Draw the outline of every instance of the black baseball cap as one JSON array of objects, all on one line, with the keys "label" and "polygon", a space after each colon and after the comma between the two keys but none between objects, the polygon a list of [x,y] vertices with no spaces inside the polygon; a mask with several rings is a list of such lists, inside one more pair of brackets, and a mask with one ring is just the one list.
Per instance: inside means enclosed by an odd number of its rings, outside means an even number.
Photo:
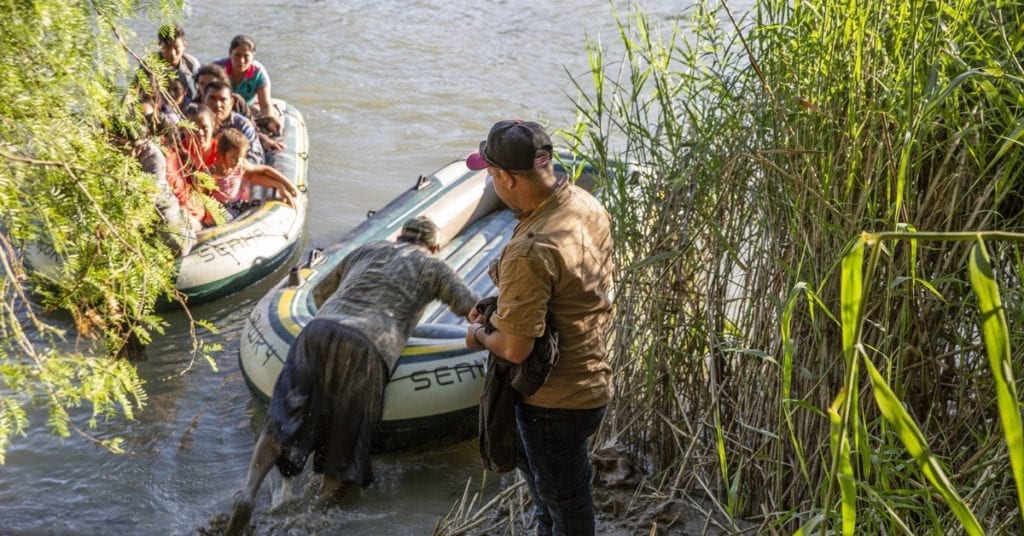
[{"label": "black baseball cap", "polygon": [[479,151],[469,156],[466,162],[468,169],[480,170],[492,165],[506,171],[524,171],[546,166],[551,160],[553,146],[548,135],[542,126],[535,122],[516,120],[505,120],[497,123],[492,127],[486,140],[480,142]]}]

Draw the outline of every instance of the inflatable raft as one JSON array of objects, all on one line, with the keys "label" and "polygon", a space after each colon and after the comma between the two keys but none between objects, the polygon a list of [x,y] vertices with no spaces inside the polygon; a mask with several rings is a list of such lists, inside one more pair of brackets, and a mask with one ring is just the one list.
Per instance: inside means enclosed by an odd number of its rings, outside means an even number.
[{"label": "inflatable raft", "polygon": [[[328,249],[313,249],[306,260],[259,301],[246,321],[240,341],[239,358],[241,370],[252,392],[264,402],[269,400],[291,343],[316,312],[312,292],[349,252],[363,243],[396,238],[404,221],[420,214],[430,217],[440,228],[441,255],[482,298],[495,293],[495,288],[487,274],[487,265],[498,257],[518,221],[496,196],[486,171],[469,171],[461,158],[430,175],[421,176],[415,185],[369,217]],[[464,343],[466,319],[453,315],[441,302],[430,303],[402,353],[386,389],[378,449],[399,448],[439,439],[462,438],[476,431],[477,409],[485,372],[487,352],[469,350]],[[594,184],[590,174],[577,181],[581,186]],[[556,164],[556,171],[563,174],[566,167]],[[568,155],[562,155],[562,162],[568,162]]]},{"label": "inflatable raft", "polygon": [[[176,288],[187,296],[189,306],[217,299],[242,289],[267,276],[288,260],[297,248],[305,224],[307,179],[308,140],[305,119],[295,107],[281,100],[275,99],[275,104],[280,111],[283,121],[282,139],[286,145],[285,149],[266,154],[266,162],[284,174],[296,187],[299,192],[294,208],[277,199],[275,190],[254,186],[249,198],[259,201],[228,223],[207,229],[201,232],[189,254],[177,260]],[[25,256],[27,263],[44,273],[57,267],[59,259],[43,245],[26,247]],[[166,301],[157,305],[161,310],[176,306],[177,302]]]},{"label": "inflatable raft", "polygon": [[289,206],[277,198],[274,190],[257,187],[252,189],[251,198],[260,200],[258,205],[243,212],[230,222],[207,229],[198,235],[196,244],[189,254],[180,259],[176,287],[187,296],[189,305],[205,302],[236,292],[267,276],[284,263],[295,251],[304,228],[307,200],[306,196],[309,142],[304,118],[295,107],[283,101],[275,99],[275,104],[281,113],[284,125],[282,135],[285,149],[267,153],[266,164],[275,168],[291,181],[299,192],[295,207]]}]

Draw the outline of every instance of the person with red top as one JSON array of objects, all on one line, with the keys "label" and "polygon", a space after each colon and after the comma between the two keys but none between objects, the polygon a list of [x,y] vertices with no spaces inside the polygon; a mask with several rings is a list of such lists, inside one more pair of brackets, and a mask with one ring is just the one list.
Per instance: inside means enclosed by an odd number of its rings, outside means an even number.
[{"label": "person with red top", "polygon": [[172,192],[188,215],[189,226],[196,232],[203,228],[203,221],[212,221],[212,216],[208,215],[206,209],[198,195],[193,189],[191,181],[182,160],[177,151],[171,149],[165,153],[166,167],[166,181]]},{"label": "person with red top", "polygon": [[187,131],[183,137],[181,145],[181,155],[184,163],[190,172],[205,171],[213,162],[216,157],[216,141],[214,137],[216,126],[216,119],[211,109],[204,105],[200,105],[189,114],[188,118],[192,123],[194,128]]},{"label": "person with red top", "polygon": [[111,117],[109,128],[112,143],[138,161],[143,172],[152,180],[155,187],[151,194],[154,205],[164,225],[159,231],[164,241],[176,256],[180,257],[188,254],[195,244],[196,234],[201,228],[184,207],[174,189],[172,174],[174,170],[170,169],[168,159],[159,146],[145,129],[144,125],[136,116],[122,117]]},{"label": "person with red top", "polygon": [[216,146],[213,138],[214,118],[210,109],[204,106],[198,106],[188,117],[194,128],[186,132],[179,147],[171,147],[165,154],[167,165],[167,182],[180,204],[189,213],[194,228],[200,229],[205,225],[211,225],[214,220],[205,207],[194,184],[194,174],[198,171],[205,171],[212,164],[216,157]]}]

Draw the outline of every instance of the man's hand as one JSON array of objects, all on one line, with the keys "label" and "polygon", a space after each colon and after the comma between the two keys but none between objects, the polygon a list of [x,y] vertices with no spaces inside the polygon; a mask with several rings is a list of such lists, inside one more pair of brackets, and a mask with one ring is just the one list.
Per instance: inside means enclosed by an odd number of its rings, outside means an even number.
[{"label": "man's hand", "polygon": [[[486,336],[483,324],[475,321],[467,328],[465,343],[469,349],[477,351],[486,349],[486,346],[482,342]],[[477,331],[481,331],[479,338],[478,337]]]},{"label": "man's hand", "polygon": [[286,144],[271,137],[264,132],[260,131],[258,135],[260,143],[264,150],[269,152],[272,151],[282,150],[286,148]]},{"label": "man's hand", "polygon": [[274,115],[268,114],[265,118],[265,125],[268,130],[274,134],[279,135],[283,129],[283,125],[279,118]]}]

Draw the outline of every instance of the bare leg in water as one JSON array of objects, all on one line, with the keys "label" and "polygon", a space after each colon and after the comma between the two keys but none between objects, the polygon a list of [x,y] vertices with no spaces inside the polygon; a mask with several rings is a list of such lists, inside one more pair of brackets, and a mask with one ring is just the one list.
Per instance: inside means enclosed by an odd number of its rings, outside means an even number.
[{"label": "bare leg in water", "polygon": [[274,486],[274,482],[273,475],[271,475],[272,497],[271,508],[271,512],[275,511],[286,504],[292,496],[292,488],[293,478],[287,477],[281,475],[281,484],[278,488]]},{"label": "bare leg in water", "polygon": [[339,481],[329,477],[324,476],[315,498],[314,508],[321,510],[325,510],[338,504],[344,497],[353,484],[352,481],[343,480]]},{"label": "bare leg in water", "polygon": [[232,515],[225,532],[227,536],[239,536],[248,524],[254,507],[256,495],[266,475],[274,466],[282,452],[282,446],[264,429],[255,447],[251,461],[246,483],[242,497],[235,502]]}]

